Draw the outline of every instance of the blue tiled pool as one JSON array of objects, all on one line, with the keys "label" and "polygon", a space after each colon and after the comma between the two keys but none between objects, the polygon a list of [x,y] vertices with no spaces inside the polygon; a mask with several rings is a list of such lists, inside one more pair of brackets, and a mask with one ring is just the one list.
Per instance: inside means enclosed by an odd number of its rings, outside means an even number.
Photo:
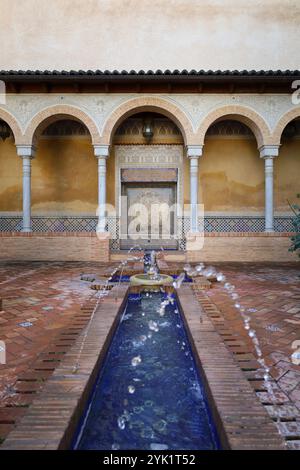
[{"label": "blue tiled pool", "polygon": [[127,305],[115,333],[103,366],[98,378],[91,398],[73,443],[73,448],[103,450],[117,449],[188,450],[219,449],[218,439],[203,390],[201,379],[198,374],[181,315],[175,302],[166,308],[165,315],[161,317],[157,312],[165,295],[160,293],[129,294]]},{"label": "blue tiled pool", "polygon": [[[124,274],[121,276],[117,274],[115,274],[110,281],[112,283],[123,282],[127,282],[127,284],[130,280],[131,275],[124,275]],[[192,278],[186,275],[185,276],[184,282],[192,282]],[[178,278],[178,275],[169,274],[172,276],[174,280]]]}]

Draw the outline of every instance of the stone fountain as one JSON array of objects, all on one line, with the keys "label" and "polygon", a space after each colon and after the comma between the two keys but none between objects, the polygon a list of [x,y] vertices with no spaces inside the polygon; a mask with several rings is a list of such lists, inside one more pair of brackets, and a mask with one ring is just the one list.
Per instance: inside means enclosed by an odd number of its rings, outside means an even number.
[{"label": "stone fountain", "polygon": [[130,277],[130,284],[134,286],[153,286],[153,287],[165,285],[172,285],[174,279],[170,276],[165,274],[160,274],[157,265],[156,258],[156,254],[154,250],[150,254],[149,261],[145,261],[145,265],[149,264],[149,268],[145,267],[145,273],[137,274]]}]

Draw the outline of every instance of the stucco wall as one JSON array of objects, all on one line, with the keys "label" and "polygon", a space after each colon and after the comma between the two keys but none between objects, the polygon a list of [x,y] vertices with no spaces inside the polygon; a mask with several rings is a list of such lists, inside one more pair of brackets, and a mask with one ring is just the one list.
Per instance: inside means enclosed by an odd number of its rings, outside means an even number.
[{"label": "stucco wall", "polygon": [[280,156],[275,160],[274,167],[274,200],[275,210],[280,211],[289,211],[288,201],[291,203],[297,203],[300,201],[296,199],[296,195],[300,193],[300,139],[284,139],[280,149]]},{"label": "stucco wall", "polygon": [[83,213],[87,212],[95,213],[97,205],[97,163],[90,140],[91,139],[70,139],[41,140],[35,159],[32,165],[32,211],[41,213],[58,212],[70,213],[75,212]]},{"label": "stucco wall", "polygon": [[0,211],[22,211],[22,161],[17,155],[15,146],[12,137],[4,141],[0,140]]},{"label": "stucco wall", "polygon": [[[97,206],[97,162],[93,152],[90,138],[74,138],[40,139],[36,156],[32,163],[32,212],[42,214],[56,213],[95,214]],[[264,162],[259,156],[255,140],[245,139],[229,139],[211,138],[206,140],[203,154],[199,162],[199,202],[204,203],[205,211],[236,213],[264,213]],[[294,201],[299,190],[300,158],[300,139],[284,141],[275,163],[275,211],[289,212],[287,200]],[[22,161],[16,154],[16,149],[11,138],[4,142],[0,141],[0,211],[22,211]],[[115,204],[115,153],[113,145],[111,154],[107,162],[107,203]],[[189,160],[184,156],[184,202],[189,203]]]},{"label": "stucco wall", "polygon": [[44,0],[0,0],[0,40],[1,46],[0,69],[155,69],[159,68],[238,69],[282,69],[299,67],[298,57],[300,6],[299,0],[216,0],[123,0]]},{"label": "stucco wall", "polygon": [[200,194],[199,200],[204,203],[205,211],[234,212],[263,212],[264,208],[264,162],[259,158],[259,154],[255,140],[243,140],[237,139],[227,140],[215,140],[211,139],[206,141],[203,154],[200,160],[200,184],[199,188]]}]

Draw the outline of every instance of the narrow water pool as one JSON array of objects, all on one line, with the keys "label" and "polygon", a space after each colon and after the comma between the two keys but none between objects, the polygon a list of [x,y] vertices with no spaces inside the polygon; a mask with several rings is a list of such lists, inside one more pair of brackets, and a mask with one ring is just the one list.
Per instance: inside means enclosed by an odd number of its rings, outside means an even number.
[{"label": "narrow water pool", "polygon": [[103,450],[132,449],[159,450],[169,449],[176,450],[206,450],[219,448],[219,441],[204,392],[201,378],[197,370],[182,318],[175,299],[173,304],[166,307],[164,316],[160,316],[158,312],[165,293],[143,293],[140,295],[130,294],[97,380],[90,400],[74,439],[73,448],[78,449]]}]

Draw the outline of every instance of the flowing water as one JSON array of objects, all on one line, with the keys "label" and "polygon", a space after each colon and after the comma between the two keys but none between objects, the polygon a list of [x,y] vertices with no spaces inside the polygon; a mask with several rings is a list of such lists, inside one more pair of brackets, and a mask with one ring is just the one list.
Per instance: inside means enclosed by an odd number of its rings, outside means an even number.
[{"label": "flowing water", "polygon": [[115,333],[103,366],[100,372],[88,407],[74,441],[74,449],[148,449],[203,450],[219,448],[218,439],[203,389],[201,378],[198,373],[182,319],[175,298],[167,303],[163,317],[158,314],[162,301],[166,299],[165,293],[155,293],[129,294],[127,305]]},{"label": "flowing water", "polygon": [[[77,434],[74,448],[85,449],[177,449],[215,449],[219,447],[218,440],[203,390],[201,379],[198,374],[182,320],[175,300],[171,296],[160,293],[129,296],[127,306],[115,335],[103,368],[99,376],[92,399],[83,419],[83,424]],[[246,309],[239,302],[239,297],[234,286],[227,281],[224,275],[211,266],[205,267],[204,262],[193,268],[187,264],[180,276],[174,276],[173,288],[178,289],[182,283],[200,275],[207,277],[214,275],[234,302],[234,306],[240,312],[245,328],[253,342],[258,360],[264,372],[263,379],[271,401],[276,400],[268,367],[263,357],[256,331],[250,327],[250,314],[252,309]],[[145,253],[145,272],[156,271],[155,252]],[[123,268],[118,280],[123,282]],[[115,270],[109,281],[114,280]]]}]

